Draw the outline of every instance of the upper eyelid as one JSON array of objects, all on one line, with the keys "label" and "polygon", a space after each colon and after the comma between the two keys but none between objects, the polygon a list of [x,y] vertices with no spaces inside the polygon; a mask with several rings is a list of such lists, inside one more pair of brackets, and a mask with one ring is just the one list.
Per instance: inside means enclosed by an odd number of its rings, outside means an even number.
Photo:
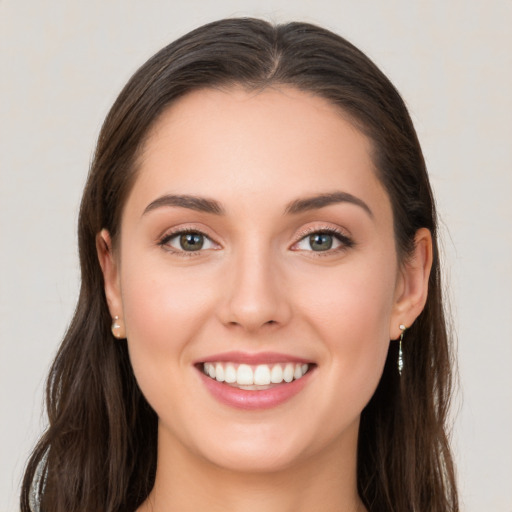
[{"label": "upper eyelid", "polygon": [[311,226],[307,228],[298,231],[296,237],[295,243],[312,234],[317,233],[326,233],[330,234],[337,235],[346,239],[353,239],[349,232],[345,229],[338,227],[324,225],[322,226]]},{"label": "upper eyelid", "polygon": [[[297,230],[292,243],[291,246],[295,245],[309,235],[316,233],[328,233],[346,240],[353,242],[351,235],[341,228],[325,225],[317,225],[315,226],[310,226],[306,228]],[[157,242],[160,243],[185,233],[198,233],[204,236],[217,245],[224,245],[216,240],[219,238],[208,233],[209,230],[193,225],[186,225],[173,228],[167,230],[161,235],[157,237]]]},{"label": "upper eyelid", "polygon": [[184,226],[179,226],[172,228],[164,230],[161,235],[156,238],[157,242],[161,242],[162,240],[171,238],[178,235],[188,233],[197,233],[209,238],[213,242],[220,243],[216,241],[217,237],[209,233],[209,230],[202,227],[198,227],[197,225],[186,225]]}]

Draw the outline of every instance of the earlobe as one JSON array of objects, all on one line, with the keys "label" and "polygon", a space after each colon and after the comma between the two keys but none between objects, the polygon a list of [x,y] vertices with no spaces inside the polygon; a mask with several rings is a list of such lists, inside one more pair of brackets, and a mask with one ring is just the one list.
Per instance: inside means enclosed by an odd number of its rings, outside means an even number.
[{"label": "earlobe", "polygon": [[421,228],[416,232],[415,239],[415,244],[413,252],[402,265],[399,277],[399,282],[397,282],[395,302],[391,319],[390,332],[390,339],[397,339],[400,335],[400,324],[410,326],[420,314],[424,307],[428,296],[428,285],[433,256],[432,239],[430,231],[426,228]]},{"label": "earlobe", "polygon": [[104,288],[108,306],[112,318],[123,318],[121,294],[119,279],[119,274],[118,263],[114,255],[112,247],[112,241],[109,232],[104,229],[96,235],[96,243],[97,253],[104,280]]}]

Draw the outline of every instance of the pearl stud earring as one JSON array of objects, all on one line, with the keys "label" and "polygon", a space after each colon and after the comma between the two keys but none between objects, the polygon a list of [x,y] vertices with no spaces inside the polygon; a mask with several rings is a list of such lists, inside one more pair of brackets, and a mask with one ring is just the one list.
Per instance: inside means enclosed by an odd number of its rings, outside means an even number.
[{"label": "pearl stud earring", "polygon": [[121,332],[121,325],[119,320],[119,316],[115,316],[112,322],[111,329],[113,336],[117,338],[117,339],[121,339],[122,337],[120,330]]}]

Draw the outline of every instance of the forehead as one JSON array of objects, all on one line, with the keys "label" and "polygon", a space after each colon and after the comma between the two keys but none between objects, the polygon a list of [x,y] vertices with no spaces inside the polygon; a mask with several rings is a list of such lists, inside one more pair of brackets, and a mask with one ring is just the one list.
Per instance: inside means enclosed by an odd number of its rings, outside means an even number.
[{"label": "forehead", "polygon": [[253,206],[263,202],[268,205],[272,201],[283,203],[300,196],[329,192],[336,188],[355,195],[375,195],[388,202],[387,195],[377,178],[371,155],[372,145],[368,138],[359,131],[338,108],[323,98],[288,87],[281,87],[255,92],[240,88],[199,90],[186,95],[164,111],[148,135],[139,159],[139,172],[132,194],[145,198],[138,207],[143,209],[152,196],[168,193],[189,193],[211,196],[222,202],[242,198],[254,200]]}]

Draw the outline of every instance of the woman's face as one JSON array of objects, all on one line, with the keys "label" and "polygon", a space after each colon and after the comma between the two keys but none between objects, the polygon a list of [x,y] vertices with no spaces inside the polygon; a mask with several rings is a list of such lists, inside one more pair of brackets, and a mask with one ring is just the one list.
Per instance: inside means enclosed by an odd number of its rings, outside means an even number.
[{"label": "woman's face", "polygon": [[382,372],[390,339],[399,336],[399,324],[405,322],[401,300],[405,287],[396,255],[390,199],[375,175],[369,141],[326,100],[290,88],[268,89],[258,93],[237,89],[203,90],[189,94],[168,109],[152,130],[141,155],[138,176],[123,211],[120,241],[115,257],[104,267],[107,295],[112,315],[119,315],[126,334],[131,361],[140,389],[159,416],[159,442],[220,466],[237,470],[278,470],[323,453],[355,452],[360,413],[375,391]]}]

